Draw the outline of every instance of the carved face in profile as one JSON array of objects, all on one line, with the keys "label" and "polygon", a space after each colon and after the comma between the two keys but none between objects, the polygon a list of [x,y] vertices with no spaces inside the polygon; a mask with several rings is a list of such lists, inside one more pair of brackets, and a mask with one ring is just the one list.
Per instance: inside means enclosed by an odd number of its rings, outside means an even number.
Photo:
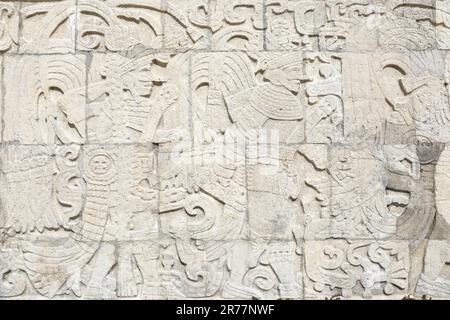
[{"label": "carved face in profile", "polygon": [[301,65],[297,64],[292,64],[294,65],[287,66],[283,68],[270,68],[264,72],[264,78],[271,82],[273,84],[277,86],[282,86],[292,92],[296,94],[298,93],[301,80],[304,78],[302,71]]},{"label": "carved face in profile", "polygon": [[91,168],[93,173],[99,175],[103,175],[107,173],[110,169],[112,164],[110,159],[107,156],[103,155],[96,155],[91,159],[89,164]]},{"label": "carved face in profile", "polygon": [[133,89],[138,95],[143,96],[149,96],[152,92],[153,84],[153,80],[152,82],[153,75],[150,69],[150,65],[145,65],[138,69],[133,72]]},{"label": "carved face in profile", "polygon": [[414,91],[414,95],[412,96],[411,107],[410,113],[413,119],[420,122],[425,122],[429,120],[433,116],[434,110],[438,110],[440,103],[439,99],[440,97],[438,88],[434,87],[423,86]]}]

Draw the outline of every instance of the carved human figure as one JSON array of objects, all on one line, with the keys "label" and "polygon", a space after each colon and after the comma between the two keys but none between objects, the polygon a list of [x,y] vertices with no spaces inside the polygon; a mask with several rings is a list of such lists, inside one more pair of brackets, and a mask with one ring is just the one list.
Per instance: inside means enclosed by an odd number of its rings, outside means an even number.
[{"label": "carved human figure", "polygon": [[[155,64],[167,65],[169,56],[140,49],[135,49],[130,51],[124,56],[116,54],[109,54],[94,56],[93,66],[100,69],[92,72],[92,82],[88,87],[90,100],[88,106],[87,116],[89,120],[88,125],[88,139],[92,142],[126,142],[149,142],[153,137],[154,132],[165,110],[178,99],[176,88],[164,84],[166,80],[154,72]],[[155,84],[163,84],[159,92],[155,92]]]},{"label": "carved human figure", "polygon": [[[159,290],[157,261],[159,257],[158,226],[156,218],[158,191],[156,185],[157,179],[153,172],[153,154],[144,147],[127,147],[126,158],[118,156],[113,152],[103,149],[89,157],[87,164],[90,172],[86,177],[87,181],[88,195],[87,200],[97,197],[107,200],[101,205],[105,211],[106,215],[99,247],[90,264],[85,297],[107,296],[132,297],[139,295],[137,284],[140,280],[137,274],[142,275],[143,281],[142,295],[149,297],[159,297]],[[110,289],[103,282],[111,270],[117,263],[117,270],[116,285]],[[110,177],[103,191],[98,185],[99,177]],[[100,206],[99,199],[95,201]],[[87,202],[87,208],[91,208]]]},{"label": "carved human figure", "polygon": [[[301,127],[299,123],[303,116],[303,108],[298,94],[301,81],[306,81],[301,71],[302,56],[289,54],[272,57],[260,61],[260,68],[266,81],[260,84],[249,82],[253,74],[239,74],[234,71],[235,65],[241,65],[240,70],[251,70],[250,64],[245,64],[246,60],[235,54],[228,54],[225,59],[226,63],[218,73],[218,81],[224,83],[223,87],[213,82],[209,85],[219,87],[233,124],[230,130],[225,131],[225,145],[236,153],[231,163],[239,172],[245,168],[248,182],[247,189],[248,225],[244,224],[246,230],[244,234],[253,244],[249,247],[249,243],[238,237],[229,250],[230,260],[230,276],[223,288],[222,295],[229,298],[258,296],[256,291],[243,285],[248,269],[256,266],[263,252],[267,250],[269,263],[280,282],[278,288],[280,296],[287,298],[300,298],[301,291],[296,282],[295,247],[293,233],[301,210],[295,201],[297,197],[295,175],[283,162],[283,155],[276,153],[272,154],[260,153],[266,146],[270,151],[272,142],[277,152],[279,145],[290,139],[292,132],[284,132],[280,134],[285,141],[274,141],[261,139],[265,126],[269,121],[273,121],[275,128],[271,127],[267,131],[268,137],[272,133],[278,137],[278,129],[287,131],[282,123],[294,122],[294,128]],[[234,87],[226,83],[227,78],[220,78],[221,72],[226,73],[239,85]],[[231,215],[225,211],[220,215],[235,219],[235,223],[239,223],[238,215]],[[227,145],[227,133],[234,142]],[[225,157],[234,153],[225,151]],[[233,148],[236,144],[245,148]],[[214,225],[218,228],[224,228],[225,226]],[[234,225],[229,221],[229,226]],[[272,162],[266,162],[271,158]]]}]

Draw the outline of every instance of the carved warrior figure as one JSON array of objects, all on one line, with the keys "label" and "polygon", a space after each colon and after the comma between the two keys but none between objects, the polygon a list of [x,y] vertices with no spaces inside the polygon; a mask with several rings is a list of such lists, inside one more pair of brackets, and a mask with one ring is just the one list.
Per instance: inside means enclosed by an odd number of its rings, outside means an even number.
[{"label": "carved warrior figure", "polygon": [[[93,82],[89,86],[89,100],[87,115],[88,119],[88,140],[95,143],[116,142],[151,142],[154,137],[156,130],[165,110],[173,104],[178,98],[178,90],[174,85],[166,84],[167,80],[159,76],[152,71],[155,64],[167,65],[170,55],[156,54],[146,50],[133,50],[124,56],[112,54],[98,57],[103,59],[99,72],[93,75]],[[155,84],[163,86],[155,95],[154,88]]]},{"label": "carved warrior figure", "polygon": [[[212,59],[206,56],[199,59],[194,65],[194,75],[199,84],[208,81],[209,89],[208,95],[213,103],[218,103],[221,95],[236,130],[225,131],[225,136],[223,153],[214,160],[212,164],[200,165],[193,173],[194,185],[194,194],[186,197],[190,208],[203,208],[205,215],[205,223],[196,225],[197,231],[190,236],[205,243],[205,257],[210,266],[208,275],[218,269],[228,268],[231,275],[223,280],[222,296],[228,298],[242,298],[261,297],[259,290],[269,290],[275,286],[280,297],[291,298],[300,298],[301,290],[297,283],[296,256],[296,246],[293,234],[300,235],[295,226],[301,212],[296,200],[295,175],[285,166],[279,167],[282,155],[253,154],[256,158],[249,159],[245,149],[247,143],[258,147],[258,136],[269,121],[286,121],[298,126],[304,112],[298,96],[300,81],[306,81],[301,72],[301,56],[292,54],[269,57],[261,62],[263,77],[268,82],[258,83],[255,79],[249,57],[239,54],[225,54],[223,64],[216,70]],[[203,80],[204,63],[215,76],[208,80]],[[215,216],[206,206],[205,199],[217,205]],[[276,216],[280,204],[283,208],[283,217]],[[281,225],[275,229],[273,222],[281,218]],[[272,156],[278,157],[271,162],[263,158]],[[261,211],[261,201],[265,202],[265,210]],[[279,284],[270,285],[277,277]],[[263,175],[265,171],[272,172],[267,176]],[[206,147],[202,154],[210,152]],[[273,234],[273,239],[265,236]],[[234,142],[229,144],[228,137]],[[289,139],[290,134],[283,133]],[[221,140],[218,135],[216,143]],[[260,276],[265,282],[259,281]],[[279,101],[283,101],[280,107]]]},{"label": "carved warrior figure", "polygon": [[[280,281],[279,288],[280,296],[284,298],[300,298],[301,290],[296,281],[295,260],[295,245],[292,241],[294,234],[299,238],[301,230],[297,230],[300,208],[296,200],[298,195],[296,178],[295,174],[283,158],[284,154],[277,155],[253,154],[250,150],[247,154],[247,180],[249,220],[249,238],[256,242],[256,246],[252,248],[252,259],[248,260],[249,267],[255,267],[261,254],[264,250],[268,256],[268,261]],[[298,94],[301,81],[309,80],[301,71],[302,57],[297,54],[286,54],[259,61],[266,83],[248,88],[238,88],[229,92],[223,92],[225,102],[231,118],[247,139],[246,143],[251,146],[262,147],[258,143],[268,143],[264,141],[258,141],[258,132],[256,137],[248,134],[255,129],[262,130],[269,119],[283,121],[302,120],[304,113],[304,108],[299,100]],[[281,157],[270,161],[266,157]],[[280,226],[274,223],[279,220]],[[283,140],[275,142],[283,144]],[[290,152],[284,149],[280,152]]]},{"label": "carved warrior figure", "polygon": [[[27,273],[35,289],[44,296],[52,297],[57,294],[82,294],[81,283],[87,285],[83,297],[108,297],[108,288],[103,281],[114,264],[118,263],[118,282],[109,290],[117,290],[118,296],[137,296],[136,285],[138,281],[133,276],[133,268],[138,267],[143,277],[144,294],[155,294],[154,287],[158,287],[155,263],[159,256],[157,224],[155,218],[157,192],[151,154],[144,148],[131,150],[134,157],[121,159],[105,148],[91,148],[83,154],[85,172],[81,178],[78,162],[79,149],[59,147],[56,154],[48,153],[52,149],[37,147],[29,151],[11,147],[2,154],[2,179],[12,190],[3,190],[1,211],[2,251],[1,260],[16,251],[15,265],[11,262],[11,269],[2,269],[2,274],[12,272],[12,278],[19,270]],[[42,193],[23,194],[30,190],[23,184],[30,183],[30,178],[42,187]],[[2,294],[9,295],[22,294],[25,290],[25,285],[21,284],[9,292],[1,286]],[[86,199],[82,207],[81,189],[86,191]],[[56,174],[55,189],[48,188]]]},{"label": "carved warrior figure", "polygon": [[449,0],[64,0],[60,1],[4,1],[0,3],[1,102],[0,191],[0,297],[137,298],[283,298],[402,298],[408,294],[450,298],[450,235],[449,200],[450,140],[449,77],[450,19]]},{"label": "carved warrior figure", "polygon": [[437,214],[436,219],[436,225],[427,244],[426,253],[424,259],[423,271],[417,284],[416,292],[436,298],[448,298],[450,295],[449,279],[446,273],[450,257],[448,236],[448,232],[450,231],[448,203],[449,171],[449,149],[446,145],[441,154],[436,165],[434,178],[435,182],[435,197]]},{"label": "carved warrior figure", "polygon": [[[91,243],[97,243],[97,250],[86,271],[85,278],[87,289],[85,297],[113,296],[114,289],[119,297],[130,297],[137,296],[137,280],[134,275],[135,268],[139,268],[142,274],[144,283],[144,294],[150,294],[153,287],[157,278],[156,269],[154,263],[159,258],[157,222],[155,216],[157,193],[152,154],[144,147],[125,146],[121,148],[125,153],[127,158],[117,155],[112,149],[98,148],[92,148],[85,153],[87,170],[85,174],[86,188],[86,203],[83,215],[91,221],[90,225],[82,226],[81,232],[90,236]],[[117,283],[110,288],[103,283],[111,268],[117,263]]]},{"label": "carved warrior figure", "polygon": [[[148,219],[154,209],[156,179],[151,177],[151,169],[145,163],[151,159],[151,152],[137,153],[126,166],[106,150],[101,148],[84,154],[86,172],[83,177],[87,189],[81,189],[80,182],[66,186],[61,184],[81,178],[79,171],[73,178],[64,172],[64,176],[58,179],[58,199],[63,208],[74,206],[73,216],[68,216],[69,210],[56,216],[46,206],[54,207],[50,192],[56,168],[47,155],[16,160],[10,166],[9,157],[2,160],[2,167],[9,177],[9,166],[14,169],[23,160],[27,170],[34,169],[36,177],[40,179],[43,190],[38,199],[23,195],[21,191],[4,195],[1,228],[8,234],[14,231],[23,234],[21,241],[10,240],[19,245],[18,251],[24,258],[13,267],[27,272],[36,290],[46,296],[52,297],[57,294],[71,293],[81,295],[80,282],[86,285],[85,297],[112,296],[112,290],[116,290],[119,296],[137,296],[136,283],[142,280],[132,278],[132,273],[138,263],[144,282],[143,295],[159,297],[155,262],[159,258],[157,232]],[[109,73],[105,80],[90,87],[94,92],[102,85],[114,89],[106,94],[112,98],[112,109],[121,115],[126,114],[125,122],[115,123],[115,128],[125,130],[128,126],[145,132],[149,139],[153,139],[162,114],[177,98],[175,86],[168,85],[160,90],[153,109],[155,119],[150,119],[146,111],[145,125],[134,120],[145,98],[151,94],[152,80],[145,77],[138,78],[140,72],[148,75],[146,68],[151,67],[152,57],[144,53],[124,67],[118,66],[114,73]],[[55,71],[55,78],[49,81],[48,89],[55,90],[57,84],[64,95],[55,101],[71,120],[75,111],[67,107],[78,101],[69,100],[69,96],[85,95],[81,86],[69,92],[74,82],[68,82]],[[34,132],[34,138],[45,139],[54,135],[58,142],[71,142],[67,138],[71,132],[84,133],[79,127],[71,128],[64,118],[41,122],[50,125]],[[43,253],[50,240],[46,239],[47,229],[59,231],[50,237],[58,236],[66,239],[60,246],[71,248],[71,252],[55,247],[54,256],[48,256]],[[103,282],[114,263],[118,263],[118,280],[109,292]],[[142,241],[139,246],[122,245],[117,248],[109,243],[108,234],[125,237],[124,241]],[[64,70],[65,64],[51,56],[35,66],[45,70],[48,65]],[[28,190],[23,184],[30,176],[25,173],[22,180],[6,180],[6,186]],[[113,192],[129,196],[126,200],[136,205],[130,207],[113,196]],[[114,218],[111,211],[117,206],[128,214]],[[86,190],[86,201],[82,208],[81,191]],[[4,290],[7,295],[19,294],[16,289]],[[37,237],[38,245],[28,236],[28,232],[39,233],[30,237]],[[115,75],[122,75],[122,79],[113,78],[116,82],[105,82]],[[137,80],[144,82],[140,86],[125,82]],[[21,199],[17,203],[9,199],[19,194]],[[136,225],[141,225],[145,220],[145,227],[141,230],[134,230]],[[42,212],[50,216],[42,218],[34,217]],[[73,188],[69,194],[62,192],[69,187]],[[75,63],[66,65],[78,70]],[[114,259],[117,249],[119,258],[118,262]],[[64,273],[57,273],[55,267],[62,271],[65,265]],[[32,168],[41,162],[44,167]],[[133,168],[132,172],[125,171],[127,166]],[[121,177],[128,173],[133,179]],[[123,120],[113,113],[116,121]],[[55,98],[48,94],[50,103]],[[8,255],[13,251],[8,249],[4,253]],[[49,144],[54,140],[43,140]],[[66,220],[73,217],[69,225]],[[128,93],[132,98],[124,98]],[[71,203],[78,198],[79,203]],[[81,219],[77,219],[82,209]],[[107,223],[111,218],[116,221]],[[16,217],[15,212],[22,213]],[[48,198],[43,197],[48,192]],[[118,236],[113,236],[115,242]]]},{"label": "carved warrior figure", "polygon": [[[63,207],[76,206],[70,202],[65,202],[65,197],[70,196],[67,201],[79,200],[69,225],[62,216],[50,216],[33,222],[35,215],[49,211],[45,206],[53,206],[51,197],[54,169],[51,161],[41,164],[48,166],[48,170],[39,167],[36,173],[42,183],[43,193],[36,199],[23,195],[21,191],[3,195],[2,200],[5,205],[0,216],[2,220],[1,230],[8,234],[15,231],[24,234],[18,242],[14,236],[11,249],[2,250],[2,260],[17,250],[23,258],[1,272],[7,273],[12,270],[11,279],[16,276],[15,270],[25,271],[29,276],[35,289],[45,296],[52,297],[57,294],[73,294],[86,297],[113,297],[116,291],[118,296],[130,297],[138,295],[136,284],[143,282],[142,295],[148,297],[160,297],[158,271],[156,262],[159,257],[158,231],[152,215],[156,209],[157,189],[151,162],[152,154],[145,150],[131,149],[131,153],[126,152],[127,162],[104,148],[94,149],[83,154],[85,172],[82,176],[86,188],[81,188],[81,182],[67,186],[75,189],[69,194],[63,193],[64,181],[58,182],[58,199]],[[141,130],[152,142],[164,111],[178,99],[176,86],[169,84],[162,87],[153,103],[152,118],[145,112],[144,124],[136,121],[134,116],[140,112],[138,102],[144,103],[152,93],[152,78],[139,77],[140,73],[146,75],[153,58],[145,52],[124,66],[120,65],[100,83],[94,83],[90,88],[95,92],[102,84],[107,89],[116,85],[117,90],[107,91],[107,95],[117,107],[114,121],[124,120],[117,116],[124,114],[126,122],[114,123],[116,128]],[[68,126],[62,128],[55,118],[55,125],[48,127],[59,141],[70,142],[64,138],[74,129]],[[43,252],[54,237],[61,237],[66,240],[55,247],[54,256],[48,256]],[[2,294],[13,295],[22,293],[25,288],[22,277],[14,289],[2,288]],[[117,263],[117,284],[106,283],[110,269]],[[23,160],[27,170],[34,165],[47,160],[45,155],[42,160],[37,157]],[[71,83],[65,84],[59,75],[54,80],[64,94]],[[59,105],[66,110],[65,103],[74,103],[64,96],[57,100]],[[6,186],[24,188],[23,182],[6,181]],[[131,244],[111,245],[110,241],[139,242],[137,246]],[[22,206],[8,199],[19,193]],[[2,163],[2,168],[9,171],[10,159],[6,158]],[[81,180],[79,171],[74,177],[64,175],[69,181]],[[106,82],[119,73],[123,78],[110,82]],[[40,138],[47,136],[36,130],[34,137]],[[137,267],[142,279],[132,276]],[[86,202],[81,202],[82,191],[86,193]],[[136,79],[144,83],[132,87]],[[50,230],[59,230],[56,234],[47,235]],[[85,90],[76,88],[74,96]],[[33,237],[37,237],[39,245],[34,244]],[[70,248],[71,251],[65,251],[58,247]],[[81,288],[81,282],[86,286],[85,292]],[[38,233],[27,237],[28,232]],[[60,65],[56,59],[55,68]],[[22,212],[18,217],[14,212]],[[93,142],[102,141],[93,138]],[[44,175],[45,179],[41,179],[39,175]],[[48,198],[42,198],[48,192]],[[121,137],[126,137],[123,130]],[[25,179],[30,177],[25,173]],[[126,168],[131,167],[130,173]],[[29,206],[34,209],[26,210]]]},{"label": "carved warrior figure", "polygon": [[[263,128],[268,119],[279,120],[298,120],[303,119],[304,110],[300,103],[299,99],[296,95],[299,89],[300,81],[304,81],[308,78],[302,76],[301,67],[302,57],[296,54],[282,55],[274,59],[267,59],[260,62],[260,68],[264,71],[263,76],[268,82],[258,85],[251,80],[248,82],[242,82],[242,86],[230,89],[228,92],[223,92],[225,102],[231,118],[233,122],[238,123],[240,128],[247,130]],[[230,56],[226,67],[232,68],[234,64],[240,63],[237,57]],[[235,73],[234,76],[238,79],[253,79],[252,74],[239,74]],[[248,66],[242,65],[244,71],[250,71]]]}]

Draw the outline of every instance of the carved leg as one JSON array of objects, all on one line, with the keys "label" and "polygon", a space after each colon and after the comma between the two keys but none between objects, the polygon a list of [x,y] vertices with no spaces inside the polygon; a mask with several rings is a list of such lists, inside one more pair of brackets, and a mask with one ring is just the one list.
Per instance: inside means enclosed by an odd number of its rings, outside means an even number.
[{"label": "carved leg", "polygon": [[301,289],[296,280],[295,259],[295,250],[294,243],[281,241],[274,241],[269,244],[269,261],[280,282],[279,286],[280,298],[285,299],[297,299],[301,298]]},{"label": "carved leg", "polygon": [[145,298],[160,299],[161,297],[160,291],[161,285],[159,277],[159,262],[158,258],[159,252],[153,248],[144,248],[147,252],[142,252],[135,254],[136,261],[143,277],[143,286],[142,293]]},{"label": "carved leg", "polygon": [[102,288],[102,283],[104,279],[116,261],[115,254],[115,245],[108,243],[103,243],[99,248],[94,257],[92,265],[93,265],[93,269],[89,283],[88,281],[85,297],[90,298],[90,297],[97,298],[100,296],[104,295],[104,288]]},{"label": "carved leg", "polygon": [[231,255],[229,259],[230,277],[225,284],[223,289],[222,296],[226,298],[234,299],[239,298],[243,299],[260,298],[260,297],[257,291],[243,285],[243,280],[246,273],[248,269],[249,249],[249,242],[242,240],[238,240],[231,250]]},{"label": "carved leg", "polygon": [[450,296],[450,282],[446,276],[441,276],[441,272],[443,271],[444,265],[450,261],[450,244],[448,241],[436,240],[430,240],[427,247],[425,258],[425,264],[423,273],[420,276],[416,289],[416,294],[448,299]]},{"label": "carved leg", "polygon": [[117,277],[117,293],[119,297],[132,297],[137,296],[137,289],[135,279],[133,274],[132,255],[132,249],[127,245],[121,245],[119,248],[118,264]]},{"label": "carved leg", "polygon": [[432,281],[436,280],[441,272],[443,267],[447,261],[450,261],[450,257],[448,254],[448,248],[449,244],[444,241],[438,241],[430,240],[426,251],[424,271],[425,275]]}]

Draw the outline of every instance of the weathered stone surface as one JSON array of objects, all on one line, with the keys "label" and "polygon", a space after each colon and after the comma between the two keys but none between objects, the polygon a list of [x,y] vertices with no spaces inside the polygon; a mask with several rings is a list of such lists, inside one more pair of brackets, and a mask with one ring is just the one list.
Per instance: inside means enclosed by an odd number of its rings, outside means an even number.
[{"label": "weathered stone surface", "polygon": [[450,0],[4,0],[0,2],[0,299],[329,299],[338,296],[347,299],[398,299],[410,295],[450,300]]}]

